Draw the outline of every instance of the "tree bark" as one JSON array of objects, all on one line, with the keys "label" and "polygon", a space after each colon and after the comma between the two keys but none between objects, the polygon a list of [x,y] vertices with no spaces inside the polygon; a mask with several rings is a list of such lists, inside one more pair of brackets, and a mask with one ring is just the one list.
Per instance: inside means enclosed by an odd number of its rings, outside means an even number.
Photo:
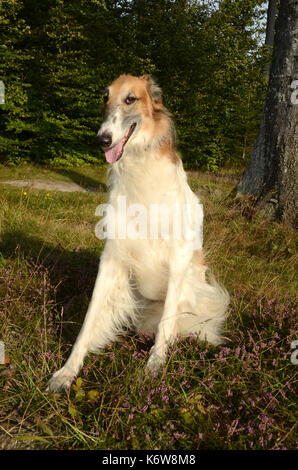
[{"label": "tree bark", "polygon": [[275,23],[275,19],[277,7],[277,0],[269,0],[268,6],[267,17],[266,31],[265,44],[268,46],[273,46],[274,40]]},{"label": "tree bark", "polygon": [[[267,15],[266,31],[265,40],[265,44],[269,49],[273,49],[274,39],[275,26],[276,18],[276,12],[277,8],[278,0],[269,0],[268,4]],[[266,77],[267,81],[269,78],[270,66],[270,62],[268,59],[268,63],[265,64],[264,69],[264,73]]]},{"label": "tree bark", "polygon": [[293,225],[297,220],[297,202],[298,198],[297,183],[298,141],[298,93],[296,89],[298,85],[298,0],[281,0],[277,22],[273,53],[268,86],[264,108],[259,131],[250,159],[243,175],[237,187],[238,195],[250,194],[255,196],[257,205],[265,215],[276,217]]}]

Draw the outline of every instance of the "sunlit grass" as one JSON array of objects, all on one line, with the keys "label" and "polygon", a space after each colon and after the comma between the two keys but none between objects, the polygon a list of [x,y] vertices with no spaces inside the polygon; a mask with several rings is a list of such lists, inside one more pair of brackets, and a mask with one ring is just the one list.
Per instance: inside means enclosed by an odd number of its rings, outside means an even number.
[{"label": "sunlit grass", "polygon": [[[294,231],[280,224],[268,222],[249,212],[249,202],[234,203],[229,197],[234,185],[232,180],[203,176],[191,179],[191,186],[201,195],[205,209],[205,244],[208,262],[217,277],[228,289],[231,295],[230,315],[226,327],[226,344],[216,348],[199,342],[194,338],[179,342],[171,348],[168,361],[160,377],[152,380],[143,373],[152,343],[146,338],[132,335],[108,347],[99,355],[90,355],[85,362],[82,372],[68,394],[45,394],[47,382],[53,371],[60,367],[68,355],[82,323],[90,298],[97,272],[98,261],[103,245],[94,235],[96,205],[106,200],[103,193],[63,193],[20,189],[4,186],[0,194],[0,339],[4,341],[10,364],[0,366],[0,448],[113,449],[263,449],[294,448],[296,423],[295,367],[291,362],[291,342],[296,339],[297,329],[295,312],[297,263]],[[98,184],[104,183],[103,174],[94,168],[83,171]],[[30,173],[30,168],[18,169],[23,178]],[[34,167],[30,174],[40,178],[40,170]],[[5,169],[7,178],[16,176]]]}]

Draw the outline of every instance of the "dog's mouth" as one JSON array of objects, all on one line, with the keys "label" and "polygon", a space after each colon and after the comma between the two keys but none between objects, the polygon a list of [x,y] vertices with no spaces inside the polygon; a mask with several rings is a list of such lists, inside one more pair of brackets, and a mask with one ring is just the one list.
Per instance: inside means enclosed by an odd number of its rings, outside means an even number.
[{"label": "dog's mouth", "polygon": [[135,129],[137,123],[133,123],[128,130],[122,139],[116,144],[112,146],[107,150],[104,151],[107,162],[112,164],[116,162],[121,158],[126,144],[133,133]]}]

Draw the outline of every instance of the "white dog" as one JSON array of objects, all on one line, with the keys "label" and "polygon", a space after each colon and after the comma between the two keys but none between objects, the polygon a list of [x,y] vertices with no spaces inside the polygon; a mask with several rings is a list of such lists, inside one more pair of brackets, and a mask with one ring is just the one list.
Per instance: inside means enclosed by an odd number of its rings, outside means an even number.
[{"label": "white dog", "polygon": [[[55,391],[68,388],[80,369],[87,353],[98,351],[133,327],[156,338],[147,365],[149,371],[156,372],[165,361],[168,347],[177,337],[195,334],[201,339],[216,345],[221,342],[221,329],[226,318],[229,299],[228,293],[215,282],[206,279],[206,267],[202,247],[202,207],[196,195],[191,191],[179,156],[175,147],[175,131],[169,114],[163,105],[160,89],[150,76],[134,77],[123,74],[109,86],[104,95],[105,117],[98,134],[99,143],[103,147],[107,161],[111,164],[109,201],[109,207],[113,209],[106,220],[110,225],[91,301],[82,328],[68,360],[62,368],[54,374],[49,383],[48,390]],[[174,218],[165,222],[165,217],[170,213]],[[127,211],[123,211],[123,200]],[[139,210],[139,217],[133,217]],[[169,213],[163,211],[168,208]]]}]

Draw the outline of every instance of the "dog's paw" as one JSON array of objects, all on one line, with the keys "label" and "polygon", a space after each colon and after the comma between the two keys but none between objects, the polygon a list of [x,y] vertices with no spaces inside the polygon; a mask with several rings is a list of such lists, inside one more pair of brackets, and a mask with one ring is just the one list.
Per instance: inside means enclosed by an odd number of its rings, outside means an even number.
[{"label": "dog's paw", "polygon": [[155,377],[157,377],[159,374],[165,361],[163,357],[157,354],[153,349],[152,353],[151,353],[146,365],[146,372]]},{"label": "dog's paw", "polygon": [[74,375],[68,371],[63,367],[54,374],[50,380],[47,387],[46,392],[54,393],[57,392],[61,391],[65,391],[69,389],[74,378]]}]

